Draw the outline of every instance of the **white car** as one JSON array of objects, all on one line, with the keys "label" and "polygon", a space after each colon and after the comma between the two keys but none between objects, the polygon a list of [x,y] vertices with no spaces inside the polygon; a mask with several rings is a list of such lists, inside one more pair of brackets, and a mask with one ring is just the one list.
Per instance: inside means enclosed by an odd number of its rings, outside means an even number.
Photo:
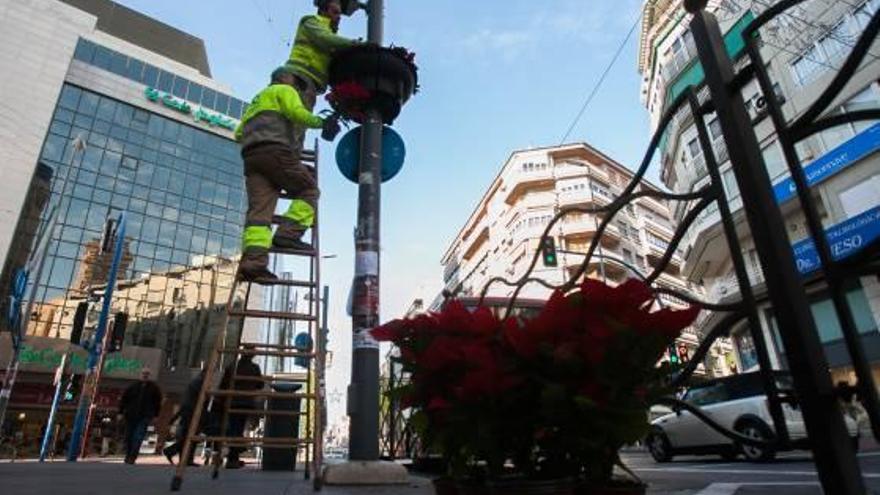
[{"label": "white car", "polygon": [[[753,372],[711,380],[689,388],[683,397],[685,401],[700,407],[705,414],[724,427],[756,439],[770,440],[773,436],[773,422],[768,409],[768,399],[764,392],[759,373]],[[739,444],[721,434],[686,410],[671,410],[651,421],[651,431],[646,439],[647,448],[656,462],[668,462],[676,455],[720,455],[727,460],[733,460],[741,453],[748,461],[759,462],[772,460],[777,452],[773,449]],[[796,405],[783,404],[782,408],[793,448],[810,448],[802,416]],[[845,416],[846,424],[853,441],[854,448],[858,448],[858,425],[851,417]],[[779,389],[792,389],[790,375],[777,372],[776,377]]]}]

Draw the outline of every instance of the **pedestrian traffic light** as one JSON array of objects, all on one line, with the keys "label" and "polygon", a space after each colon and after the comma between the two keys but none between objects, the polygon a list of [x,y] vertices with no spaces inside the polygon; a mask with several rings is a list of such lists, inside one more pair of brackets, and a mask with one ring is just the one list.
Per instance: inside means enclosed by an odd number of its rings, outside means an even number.
[{"label": "pedestrian traffic light", "polygon": [[81,390],[82,386],[82,380],[83,376],[74,374],[70,378],[66,386],[63,397],[63,402],[72,402],[79,394]]},{"label": "pedestrian traffic light", "polygon": [[79,346],[81,340],[88,310],[88,303],[84,301],[78,304],[74,316],[72,329],[70,337],[70,342]]},{"label": "pedestrian traffic light", "polygon": [[117,352],[122,350],[124,343],[128,317],[127,313],[119,312],[115,316],[111,341],[108,347],[108,352]]},{"label": "pedestrian traffic light", "polygon": [[544,265],[548,267],[554,267],[558,265],[555,243],[555,239],[551,236],[546,236],[541,239],[541,249]]},{"label": "pedestrian traffic light", "polygon": [[674,344],[668,345],[668,350],[669,360],[670,364],[676,365],[680,363],[680,359]]}]

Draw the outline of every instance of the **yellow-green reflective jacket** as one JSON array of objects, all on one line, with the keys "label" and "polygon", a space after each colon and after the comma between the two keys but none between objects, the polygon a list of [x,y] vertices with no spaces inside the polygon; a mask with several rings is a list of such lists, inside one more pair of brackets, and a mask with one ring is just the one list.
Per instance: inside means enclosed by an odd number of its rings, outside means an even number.
[{"label": "yellow-green reflective jacket", "polygon": [[294,72],[301,77],[305,77],[313,81],[321,92],[326,88],[329,65],[333,55],[337,50],[354,45],[355,41],[335,34],[331,27],[331,19],[320,15],[311,15],[302,18],[297,29],[295,40],[288,62]]},{"label": "yellow-green reflective jacket", "polygon": [[311,128],[321,128],[323,124],[323,119],[312,114],[302,103],[297,91],[291,86],[283,84],[272,84],[257,94],[251,102],[235,132],[236,139],[244,149],[259,143],[273,142],[292,146],[295,134],[295,126]]}]

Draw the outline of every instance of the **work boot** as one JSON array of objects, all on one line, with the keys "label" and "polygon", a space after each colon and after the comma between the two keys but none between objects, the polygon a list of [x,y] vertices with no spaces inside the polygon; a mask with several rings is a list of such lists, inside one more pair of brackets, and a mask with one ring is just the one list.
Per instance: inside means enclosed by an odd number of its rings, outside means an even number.
[{"label": "work boot", "polygon": [[303,241],[298,238],[291,238],[279,236],[276,235],[273,240],[273,247],[283,249],[300,250],[307,251],[312,249],[312,245]]},{"label": "work boot", "polygon": [[258,280],[262,282],[271,282],[279,279],[278,277],[268,269],[268,250],[264,248],[248,248],[243,254],[239,265],[238,274],[238,279],[248,282],[252,282]]},{"label": "work boot", "polygon": [[313,246],[301,240],[301,239],[305,231],[302,227],[295,227],[289,224],[281,224],[278,229],[273,238],[273,247],[275,248],[301,250],[311,250]]}]

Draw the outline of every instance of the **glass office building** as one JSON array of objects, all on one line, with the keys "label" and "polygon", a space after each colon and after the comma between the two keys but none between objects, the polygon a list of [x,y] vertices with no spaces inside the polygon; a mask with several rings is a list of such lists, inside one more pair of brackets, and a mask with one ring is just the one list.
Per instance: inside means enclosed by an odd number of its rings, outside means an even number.
[{"label": "glass office building", "polygon": [[[29,334],[55,338],[69,336],[76,305],[105,284],[111,253],[102,253],[100,247],[106,220],[127,212],[124,252],[118,276],[121,282],[113,304],[115,310],[128,313],[130,320],[126,340],[133,345],[162,347],[166,352],[166,366],[198,365],[207,350],[188,347],[190,326],[186,325],[187,313],[226,303],[216,296],[231,285],[234,267],[233,258],[238,255],[245,204],[241,161],[236,143],[217,135],[67,83],[62,90],[40,160],[53,170],[52,192],[45,219],[56,205],[59,210],[43,273],[37,288],[34,310],[28,330]],[[208,311],[209,318],[220,319],[222,312]],[[211,301],[199,296],[214,291]]]},{"label": "glass office building", "polygon": [[[53,378],[63,355],[70,352],[68,374],[83,374],[86,351],[69,343],[78,310],[86,309],[83,337],[87,339],[96,328],[111,267],[113,245],[106,234],[108,221],[125,213],[126,229],[121,239],[122,253],[111,305],[111,319],[127,320],[122,351],[107,353],[96,403],[103,421],[113,421],[121,392],[149,366],[167,399],[155,424],[155,432],[162,436],[186,386],[208,359],[216,337],[227,323],[226,304],[231,298],[234,305],[244,299],[244,291],[232,293],[246,203],[241,156],[232,134],[247,104],[211,76],[204,41],[109,0],[31,0],[0,9],[0,27],[16,42],[0,46],[0,51],[37,58],[41,64],[9,64],[4,83],[12,95],[0,103],[0,153],[4,160],[0,200],[0,256],[4,261],[0,282],[0,315],[10,308],[11,280],[22,268],[31,267],[29,283],[16,306],[27,309],[19,370],[6,418],[22,436],[21,455],[31,455],[54,395]],[[13,356],[9,322],[0,317],[0,376]],[[58,418],[63,431],[69,426],[78,397],[62,404]],[[234,340],[241,321],[232,320],[226,337]],[[263,295],[255,288],[251,305],[259,305]]]}]

